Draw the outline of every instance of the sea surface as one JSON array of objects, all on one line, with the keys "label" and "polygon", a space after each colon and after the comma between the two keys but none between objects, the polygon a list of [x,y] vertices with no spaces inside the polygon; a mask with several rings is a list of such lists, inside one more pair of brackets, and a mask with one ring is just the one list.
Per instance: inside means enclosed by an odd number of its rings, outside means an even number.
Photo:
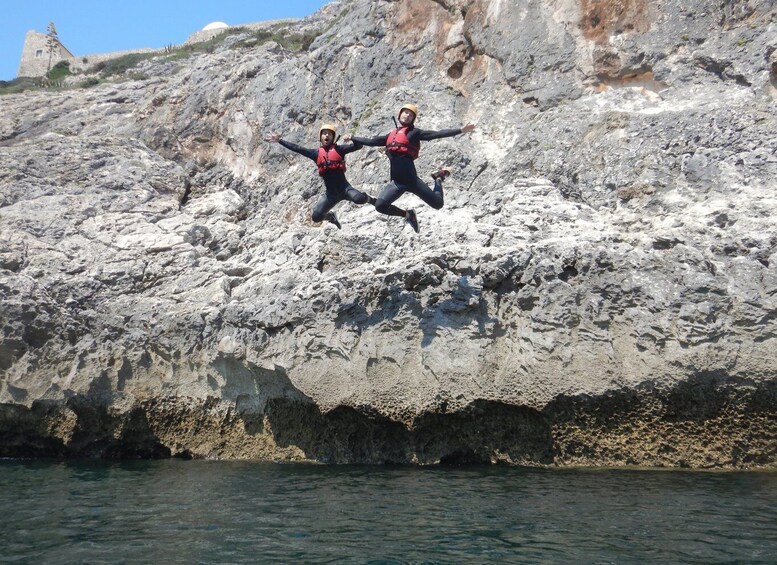
[{"label": "sea surface", "polygon": [[0,563],[511,563],[777,563],[777,472],[704,472],[629,470],[532,469],[505,467],[400,467],[289,465],[220,461],[42,462],[0,460]]}]

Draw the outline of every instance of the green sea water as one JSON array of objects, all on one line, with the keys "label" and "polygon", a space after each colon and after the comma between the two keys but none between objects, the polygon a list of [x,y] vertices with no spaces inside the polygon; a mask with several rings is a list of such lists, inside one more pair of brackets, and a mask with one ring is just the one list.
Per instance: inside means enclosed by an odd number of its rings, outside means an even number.
[{"label": "green sea water", "polygon": [[113,463],[0,461],[0,563],[609,563],[777,563],[777,473],[610,470],[543,470],[506,467],[402,467],[277,465],[248,462],[187,461],[169,460]]}]

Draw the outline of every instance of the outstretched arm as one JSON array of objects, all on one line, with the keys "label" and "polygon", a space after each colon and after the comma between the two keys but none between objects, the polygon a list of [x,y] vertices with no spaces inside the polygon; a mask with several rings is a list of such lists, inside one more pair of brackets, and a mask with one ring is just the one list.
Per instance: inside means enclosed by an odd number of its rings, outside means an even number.
[{"label": "outstretched arm", "polygon": [[353,136],[352,139],[355,144],[359,144],[369,146],[385,146],[389,134],[379,136],[373,137],[359,137]]},{"label": "outstretched arm", "polygon": [[279,133],[269,133],[264,137],[265,141],[272,143],[278,143],[286,148],[309,158],[315,161],[317,157],[318,153],[317,149],[311,149],[300,146],[282,139]]},{"label": "outstretched arm", "polygon": [[[449,137],[471,132],[475,129],[475,124],[468,123],[461,128],[439,130],[435,131],[431,130],[424,130],[416,129],[419,141],[425,141],[447,137]],[[412,136],[413,132],[411,132],[411,138]]]},{"label": "outstretched arm", "polygon": [[351,133],[345,133],[342,138],[345,143],[346,144],[338,145],[339,152],[343,155],[362,149],[364,145],[354,140]]}]

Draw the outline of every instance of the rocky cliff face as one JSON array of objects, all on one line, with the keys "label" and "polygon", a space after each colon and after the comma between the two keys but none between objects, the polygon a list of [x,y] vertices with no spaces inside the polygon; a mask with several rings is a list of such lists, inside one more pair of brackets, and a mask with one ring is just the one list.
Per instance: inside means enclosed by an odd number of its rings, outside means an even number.
[{"label": "rocky cliff face", "polygon": [[[777,115],[777,24],[770,0],[536,0],[343,0],[279,32],[316,37],[308,49],[296,50],[250,32],[233,34],[208,52],[176,60],[162,56],[142,63],[130,78],[84,89],[24,93],[0,98],[0,456],[211,457],[338,462],[499,462],[564,465],[773,466],[777,463]],[[400,103],[410,100],[420,105],[419,127],[434,129],[477,123],[473,134],[424,143],[417,166],[424,179],[441,165],[452,170],[443,211],[431,210],[410,194],[397,203],[417,210],[422,232],[416,235],[401,221],[346,202],[336,208],[344,229],[310,223],[310,208],[323,189],[310,161],[263,140],[250,123],[306,146],[316,146],[317,125],[326,120],[362,135],[386,133]],[[349,157],[349,181],[375,195],[387,180],[388,162],[378,149],[365,149]]]}]

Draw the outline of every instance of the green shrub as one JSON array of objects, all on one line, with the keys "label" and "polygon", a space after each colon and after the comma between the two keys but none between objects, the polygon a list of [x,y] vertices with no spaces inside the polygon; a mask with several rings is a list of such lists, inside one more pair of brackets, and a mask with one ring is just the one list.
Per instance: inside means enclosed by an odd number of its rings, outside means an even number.
[{"label": "green shrub", "polygon": [[174,47],[169,50],[165,49],[166,58],[170,60],[176,60],[185,58],[194,53],[213,53],[218,46],[226,39],[231,36],[249,32],[246,28],[239,27],[228,28],[209,39],[201,42],[190,44],[180,47]]},{"label": "green shrub", "polygon": [[17,78],[10,81],[0,81],[0,95],[9,94],[13,94],[29,90],[40,88],[40,82],[38,79],[26,77],[20,77],[22,78]]},{"label": "green shrub", "polygon": [[99,79],[95,77],[90,77],[80,82],[77,86],[80,88],[90,88],[97,85],[101,83],[100,79]]},{"label": "green shrub", "polygon": [[126,74],[125,76],[127,80],[134,81],[142,81],[147,80],[151,77],[148,74],[135,71]]},{"label": "green shrub", "polygon": [[98,73],[103,77],[107,77],[125,73],[127,70],[135,68],[141,62],[156,56],[156,53],[131,53],[119,57],[98,63],[89,69],[88,74]]},{"label": "green shrub", "polygon": [[234,44],[236,48],[254,47],[268,42],[273,41],[280,45],[284,49],[292,51],[307,51],[314,40],[318,37],[319,33],[316,29],[301,34],[295,33],[290,33],[283,23],[278,25],[255,31],[247,38]]},{"label": "green shrub", "polygon": [[64,60],[57,63],[48,71],[47,76],[48,79],[53,82],[58,82],[65,77],[71,75],[70,66],[70,61]]},{"label": "green shrub", "polygon": [[361,122],[370,118],[373,114],[376,106],[380,101],[376,99],[372,99],[374,100],[369,101],[362,113],[353,120],[351,125],[348,130],[351,132],[355,132],[358,128]]}]

